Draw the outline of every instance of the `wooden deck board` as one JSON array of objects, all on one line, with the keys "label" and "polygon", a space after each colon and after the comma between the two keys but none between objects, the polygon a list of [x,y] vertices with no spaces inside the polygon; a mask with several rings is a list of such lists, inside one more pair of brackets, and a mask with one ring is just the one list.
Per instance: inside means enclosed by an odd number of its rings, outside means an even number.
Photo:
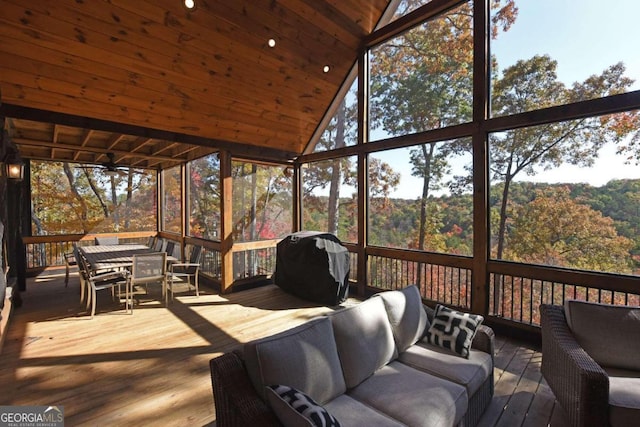
[{"label": "wooden deck board", "polygon": [[[204,286],[198,299],[190,292],[178,295],[167,309],[160,301],[159,289],[150,289],[150,295],[141,296],[132,315],[126,314],[120,304],[111,301],[108,292],[98,293],[97,315],[91,320],[80,305],[77,277],[72,277],[68,288],[64,287],[62,276],[29,280],[27,292],[23,293],[23,306],[13,312],[0,360],[0,405],[63,405],[67,425],[115,425],[142,426],[149,425],[180,426],[211,425],[215,419],[208,364],[209,359],[252,339],[281,331],[332,309],[314,306],[270,286],[228,295],[217,295]],[[496,393],[493,401],[480,422],[480,426],[564,426],[565,417],[540,374],[540,352],[497,336],[495,362]]]}]

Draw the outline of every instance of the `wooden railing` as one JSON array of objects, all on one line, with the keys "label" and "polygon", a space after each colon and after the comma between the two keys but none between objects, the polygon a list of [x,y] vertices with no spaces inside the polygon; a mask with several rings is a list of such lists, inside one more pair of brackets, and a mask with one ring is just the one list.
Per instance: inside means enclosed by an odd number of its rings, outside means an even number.
[{"label": "wooden railing", "polygon": [[640,305],[640,277],[574,270],[501,261],[489,262],[490,282],[489,314],[497,318],[504,319],[532,326],[540,326],[539,304],[562,304],[568,299],[576,299],[616,305]]},{"label": "wooden railing", "polygon": [[437,302],[469,310],[471,305],[471,277],[472,259],[468,257],[449,256],[431,253],[384,248],[372,247],[367,249],[369,270],[368,275],[368,287],[378,290],[385,290],[400,289],[412,284],[418,285],[423,298],[429,301]]},{"label": "wooden railing", "polygon": [[[489,303],[487,314],[494,320],[510,322],[527,327],[536,327],[540,324],[539,305],[544,303],[563,304],[566,299],[577,299],[612,304],[640,305],[640,277],[582,271],[501,261],[490,261],[488,265],[489,287]],[[367,262],[367,290],[373,291],[399,289],[412,284],[418,285],[422,296],[428,302],[441,303],[467,310],[471,308],[472,273],[473,259],[468,257],[376,247],[367,247],[364,252]],[[26,247],[28,272],[33,272],[52,266],[64,266],[64,253],[72,251],[72,242],[82,245],[91,245],[98,234],[45,236],[23,238]],[[244,280],[256,277],[270,277],[275,270],[277,240],[237,243],[232,246],[234,280]],[[174,236],[160,232],[161,237],[175,241],[188,254],[189,245],[201,245],[203,249],[201,273],[214,281],[221,282],[222,259],[220,242],[187,237]],[[358,262],[357,245],[345,244],[350,252],[350,281],[356,284],[358,276]],[[146,243],[152,232],[135,233],[116,233],[122,243]]]},{"label": "wooden railing", "polygon": [[[640,277],[583,271],[500,261],[490,261],[488,265],[489,277],[489,300],[488,315],[493,321],[506,322],[515,327],[538,327],[540,323],[539,304],[563,304],[566,299],[576,299],[609,304],[640,306]],[[472,258],[384,248],[367,248],[369,272],[368,277],[368,287],[374,290],[400,289],[410,284],[417,284],[425,300],[467,309],[471,306],[471,280]]]},{"label": "wooden railing", "polygon": [[64,254],[73,252],[73,242],[81,246],[88,245],[93,245],[95,237],[106,236],[118,236],[121,243],[146,243],[151,235],[155,235],[155,232],[126,232],[128,233],[83,234],[23,237],[23,242],[25,246],[26,256],[26,268],[28,273],[44,269],[48,267],[65,266]]}]

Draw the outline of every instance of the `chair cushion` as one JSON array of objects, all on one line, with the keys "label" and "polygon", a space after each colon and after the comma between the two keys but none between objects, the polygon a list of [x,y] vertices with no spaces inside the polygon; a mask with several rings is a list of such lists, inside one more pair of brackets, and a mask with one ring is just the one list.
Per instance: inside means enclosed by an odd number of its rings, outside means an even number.
[{"label": "chair cushion", "polygon": [[468,396],[465,388],[457,384],[415,369],[397,361],[393,361],[379,370],[355,388],[349,391],[348,395],[377,410],[407,425],[430,427],[449,427],[458,424],[468,410]]},{"label": "chair cushion", "polygon": [[468,358],[463,358],[449,351],[423,341],[408,348],[405,352],[400,354],[398,360],[408,365],[436,376],[449,380],[466,387],[469,396],[473,396],[493,371],[493,363],[491,355],[479,350],[471,349]]},{"label": "chair cushion", "polygon": [[354,387],[371,375],[378,369],[397,357],[397,352],[390,323],[381,298],[371,298],[356,305],[329,314],[328,317],[332,323],[338,352],[347,389]]},{"label": "chair cushion", "polygon": [[339,427],[340,425],[337,419],[324,408],[316,403],[314,400],[302,392],[291,387],[283,385],[273,385],[266,388],[268,401],[278,418],[285,427],[309,426],[324,427]]},{"label": "chair cushion", "polygon": [[331,321],[325,317],[320,317],[281,333],[244,344],[244,357],[247,370],[256,391],[266,400],[266,386],[277,384],[284,384],[304,392],[317,402],[322,405],[345,392],[346,388],[336,347]]},{"label": "chair cushion", "polygon": [[382,298],[392,329],[396,344],[400,353],[404,351],[423,337],[430,324],[423,306],[421,297],[417,286],[412,285],[399,291],[388,291],[380,293],[374,296]]},{"label": "chair cushion", "polygon": [[565,314],[568,325],[578,342],[591,357],[601,366],[635,370],[640,370],[640,307],[620,306],[573,300],[566,300],[565,305]]},{"label": "chair cushion", "polygon": [[605,370],[609,376],[609,414],[611,427],[637,425],[640,414],[640,371],[633,371],[607,368]]},{"label": "chair cushion", "polygon": [[466,313],[457,311],[438,304],[436,307],[433,319],[427,333],[428,343],[448,349],[464,357],[468,358],[472,342],[478,328],[484,319],[481,315]]}]

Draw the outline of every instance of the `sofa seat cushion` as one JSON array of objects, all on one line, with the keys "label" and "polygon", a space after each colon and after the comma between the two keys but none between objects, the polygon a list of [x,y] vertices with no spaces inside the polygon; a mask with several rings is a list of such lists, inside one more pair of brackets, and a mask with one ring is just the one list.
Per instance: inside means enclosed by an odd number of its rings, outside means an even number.
[{"label": "sofa seat cushion", "polygon": [[327,403],[324,407],[328,411],[339,421],[342,427],[357,426],[394,427],[401,427],[406,426],[383,413],[379,412],[372,408],[345,394],[337,397],[333,400]]},{"label": "sofa seat cushion", "polygon": [[413,285],[401,290],[393,291],[386,291],[375,295],[383,300],[392,329],[396,344],[400,353],[421,339],[430,325],[426,312],[423,306],[421,297],[417,286]]},{"label": "sofa seat cushion", "polygon": [[633,371],[611,368],[604,368],[609,376],[609,414],[611,427],[637,425],[640,415],[640,371]]},{"label": "sofa seat cushion", "polygon": [[382,299],[378,298],[371,298],[356,305],[329,314],[328,317],[331,321],[344,377],[347,388],[355,387],[380,368],[397,357],[397,352],[390,323],[387,316]]},{"label": "sofa seat cushion", "polygon": [[449,380],[466,387],[468,395],[472,396],[492,373],[493,369],[493,362],[490,354],[471,348],[468,360],[450,351],[428,343],[425,340],[408,348],[405,352],[400,354],[398,360],[408,365],[436,376]]},{"label": "sofa seat cushion", "polygon": [[640,307],[619,306],[574,300],[566,300],[565,305],[565,314],[568,325],[581,347],[601,366],[614,367],[623,369],[640,370],[640,311]]},{"label": "sofa seat cushion", "polygon": [[266,401],[266,387],[272,385],[287,385],[305,393],[321,405],[344,393],[346,388],[330,320],[325,317],[321,317],[281,333],[245,344],[243,355],[248,374],[258,394]]},{"label": "sofa seat cushion", "polygon": [[377,410],[409,426],[440,427],[457,425],[463,417],[468,408],[468,395],[464,387],[452,382],[413,368],[398,361],[394,361],[377,371],[354,389],[348,391],[348,395]]}]

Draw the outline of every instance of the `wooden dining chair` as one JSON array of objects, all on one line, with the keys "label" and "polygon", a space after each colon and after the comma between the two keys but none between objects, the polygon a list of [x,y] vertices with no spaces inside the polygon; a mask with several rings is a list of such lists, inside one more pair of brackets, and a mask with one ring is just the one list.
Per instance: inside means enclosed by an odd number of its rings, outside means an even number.
[{"label": "wooden dining chair", "polygon": [[151,253],[137,254],[133,255],[132,260],[131,272],[128,277],[127,288],[127,302],[130,301],[131,311],[133,311],[133,287],[136,285],[144,285],[148,293],[148,284],[159,283],[162,285],[162,297],[165,297],[167,290],[167,254],[164,252],[153,252]]}]

